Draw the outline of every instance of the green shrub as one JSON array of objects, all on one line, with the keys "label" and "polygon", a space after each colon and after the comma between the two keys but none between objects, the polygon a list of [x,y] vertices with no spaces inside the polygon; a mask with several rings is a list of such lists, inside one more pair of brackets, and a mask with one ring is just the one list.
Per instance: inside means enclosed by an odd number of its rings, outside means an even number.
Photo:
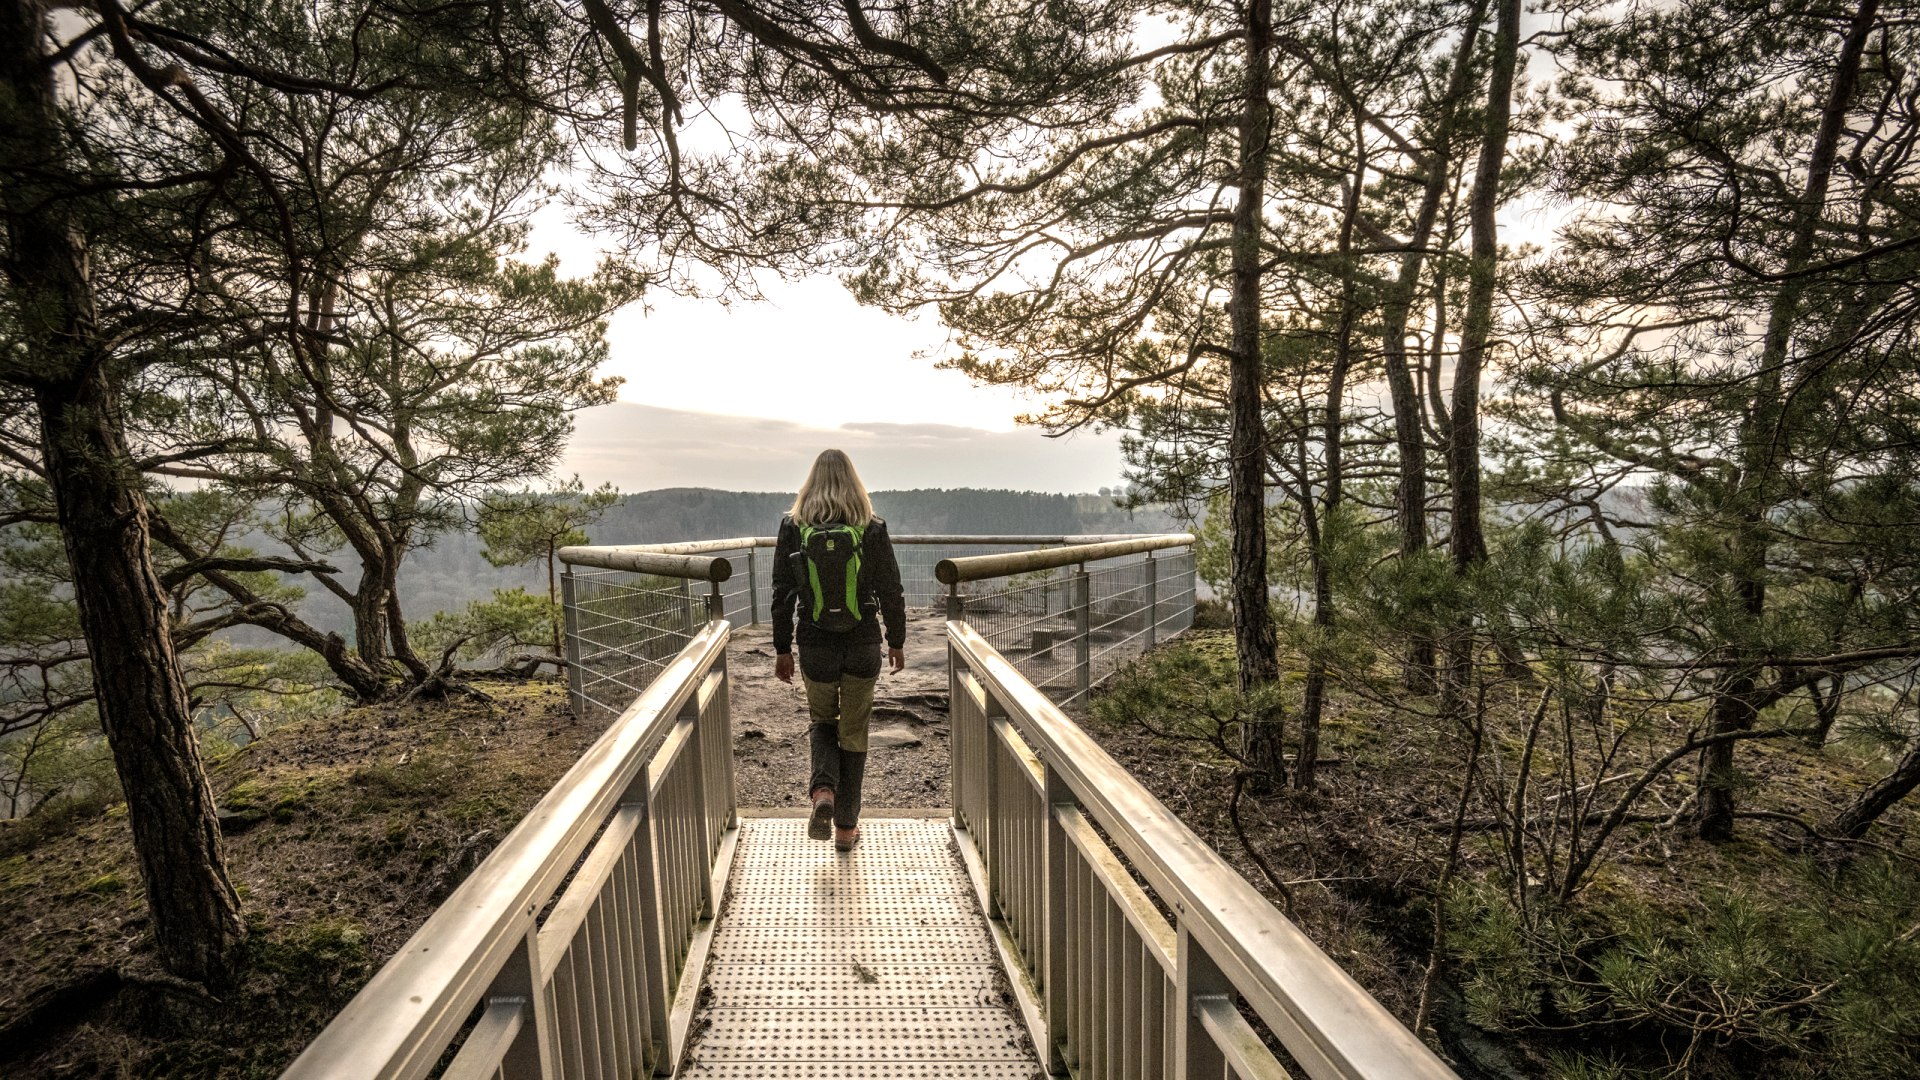
[{"label": "green shrub", "polygon": [[[1490,1028],[1542,1028],[1615,1034],[1615,1050],[1694,1076],[1744,1075],[1764,1060],[1778,1077],[1820,1076],[1843,1080],[1891,1080],[1920,1075],[1920,875],[1892,860],[1863,860],[1837,872],[1806,863],[1797,879],[1763,892],[1716,889],[1682,911],[1665,910],[1634,899],[1571,910],[1540,906],[1522,914],[1501,890],[1485,883],[1463,886],[1450,897],[1451,946],[1472,1021]],[[1622,1062],[1577,1052],[1557,1058],[1557,1074],[1568,1079],[1638,1075]]]}]

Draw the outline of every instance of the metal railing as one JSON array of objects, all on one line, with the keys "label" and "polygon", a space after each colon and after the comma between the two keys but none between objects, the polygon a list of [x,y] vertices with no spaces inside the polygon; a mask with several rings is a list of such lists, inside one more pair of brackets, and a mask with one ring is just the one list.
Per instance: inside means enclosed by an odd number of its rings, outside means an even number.
[{"label": "metal railing", "polygon": [[[1458,1080],[1450,1069],[1074,723],[971,625],[948,622],[955,825],[981,897],[1016,977],[1024,974],[1027,1017],[1050,1070],[1089,1080],[1110,1078],[1285,1077],[1290,1073],[1240,1011],[1242,1003],[1261,1019],[1300,1070],[1316,1080]],[[1120,855],[1142,876],[1153,895],[1136,883]]]},{"label": "metal railing", "polygon": [[683,1049],[737,830],[726,661],[730,626],[716,619],[700,627],[577,762],[290,1066],[282,1080],[406,1080],[431,1075],[458,1043],[442,1075],[450,1080],[555,1080],[580,1076],[631,1077],[672,1070]]},{"label": "metal railing", "polygon": [[[893,537],[908,606],[972,622],[1031,679],[1063,705],[1079,701],[1127,660],[1192,625],[1196,582],[1190,534],[1125,535],[906,535]],[[760,623],[771,609],[771,537],[737,537],[654,545],[569,547],[560,549],[571,701],[578,717],[612,717],[645,686],[708,618],[725,617],[736,627]]]},{"label": "metal railing", "polygon": [[564,615],[564,650],[568,666],[570,703],[575,716],[584,720],[617,717],[664,669],[710,621],[724,621],[733,565],[725,556],[646,549],[569,547],[559,550],[565,569],[561,578]]},{"label": "metal railing", "polygon": [[1082,703],[1094,687],[1155,644],[1191,628],[1197,589],[1192,534],[1178,533],[1112,538],[1054,548],[944,559],[935,566],[937,579],[948,588],[946,616],[972,626],[1028,679],[1058,705]]}]

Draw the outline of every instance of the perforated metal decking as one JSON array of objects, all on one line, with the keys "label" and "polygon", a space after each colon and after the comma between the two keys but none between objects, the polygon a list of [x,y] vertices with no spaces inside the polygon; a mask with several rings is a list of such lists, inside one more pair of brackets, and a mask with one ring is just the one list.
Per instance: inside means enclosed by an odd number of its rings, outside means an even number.
[{"label": "perforated metal decking", "polygon": [[914,1080],[1025,1080],[1044,1075],[1004,985],[994,947],[944,820],[890,819],[866,820],[859,849],[847,855],[806,837],[804,820],[744,817],[724,910],[714,937],[707,983],[710,993],[699,1014],[683,1075],[698,1078],[769,1078],[795,1080],[910,1078]]}]

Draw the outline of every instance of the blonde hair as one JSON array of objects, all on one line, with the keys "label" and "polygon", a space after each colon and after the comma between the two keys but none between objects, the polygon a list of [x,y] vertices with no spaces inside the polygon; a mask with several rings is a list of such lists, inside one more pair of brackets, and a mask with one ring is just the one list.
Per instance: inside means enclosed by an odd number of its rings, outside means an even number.
[{"label": "blonde hair", "polygon": [[871,522],[875,517],[869,495],[847,454],[837,448],[821,451],[801,487],[788,514],[799,525],[815,525],[832,522],[863,526]]}]

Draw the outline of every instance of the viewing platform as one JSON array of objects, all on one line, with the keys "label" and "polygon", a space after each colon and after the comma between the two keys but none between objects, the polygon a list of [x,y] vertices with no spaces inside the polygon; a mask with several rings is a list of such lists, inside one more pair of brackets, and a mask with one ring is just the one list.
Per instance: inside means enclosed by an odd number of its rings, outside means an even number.
[{"label": "viewing platform", "polygon": [[763,538],[563,551],[570,692],[577,715],[608,724],[600,738],[287,1070],[285,1080],[400,1078],[636,1080],[644,1076],[815,1078],[1278,1078],[1296,1074],[1323,1080],[1442,1080],[1455,1074],[1085,733],[1067,714],[1128,659],[1190,627],[1195,590],[1191,535],[983,538],[972,555],[966,537],[899,537],[910,603],[942,624],[949,807],[867,813],[860,846],[848,853],[809,839],[796,812],[739,805],[730,640],[764,610]]}]

